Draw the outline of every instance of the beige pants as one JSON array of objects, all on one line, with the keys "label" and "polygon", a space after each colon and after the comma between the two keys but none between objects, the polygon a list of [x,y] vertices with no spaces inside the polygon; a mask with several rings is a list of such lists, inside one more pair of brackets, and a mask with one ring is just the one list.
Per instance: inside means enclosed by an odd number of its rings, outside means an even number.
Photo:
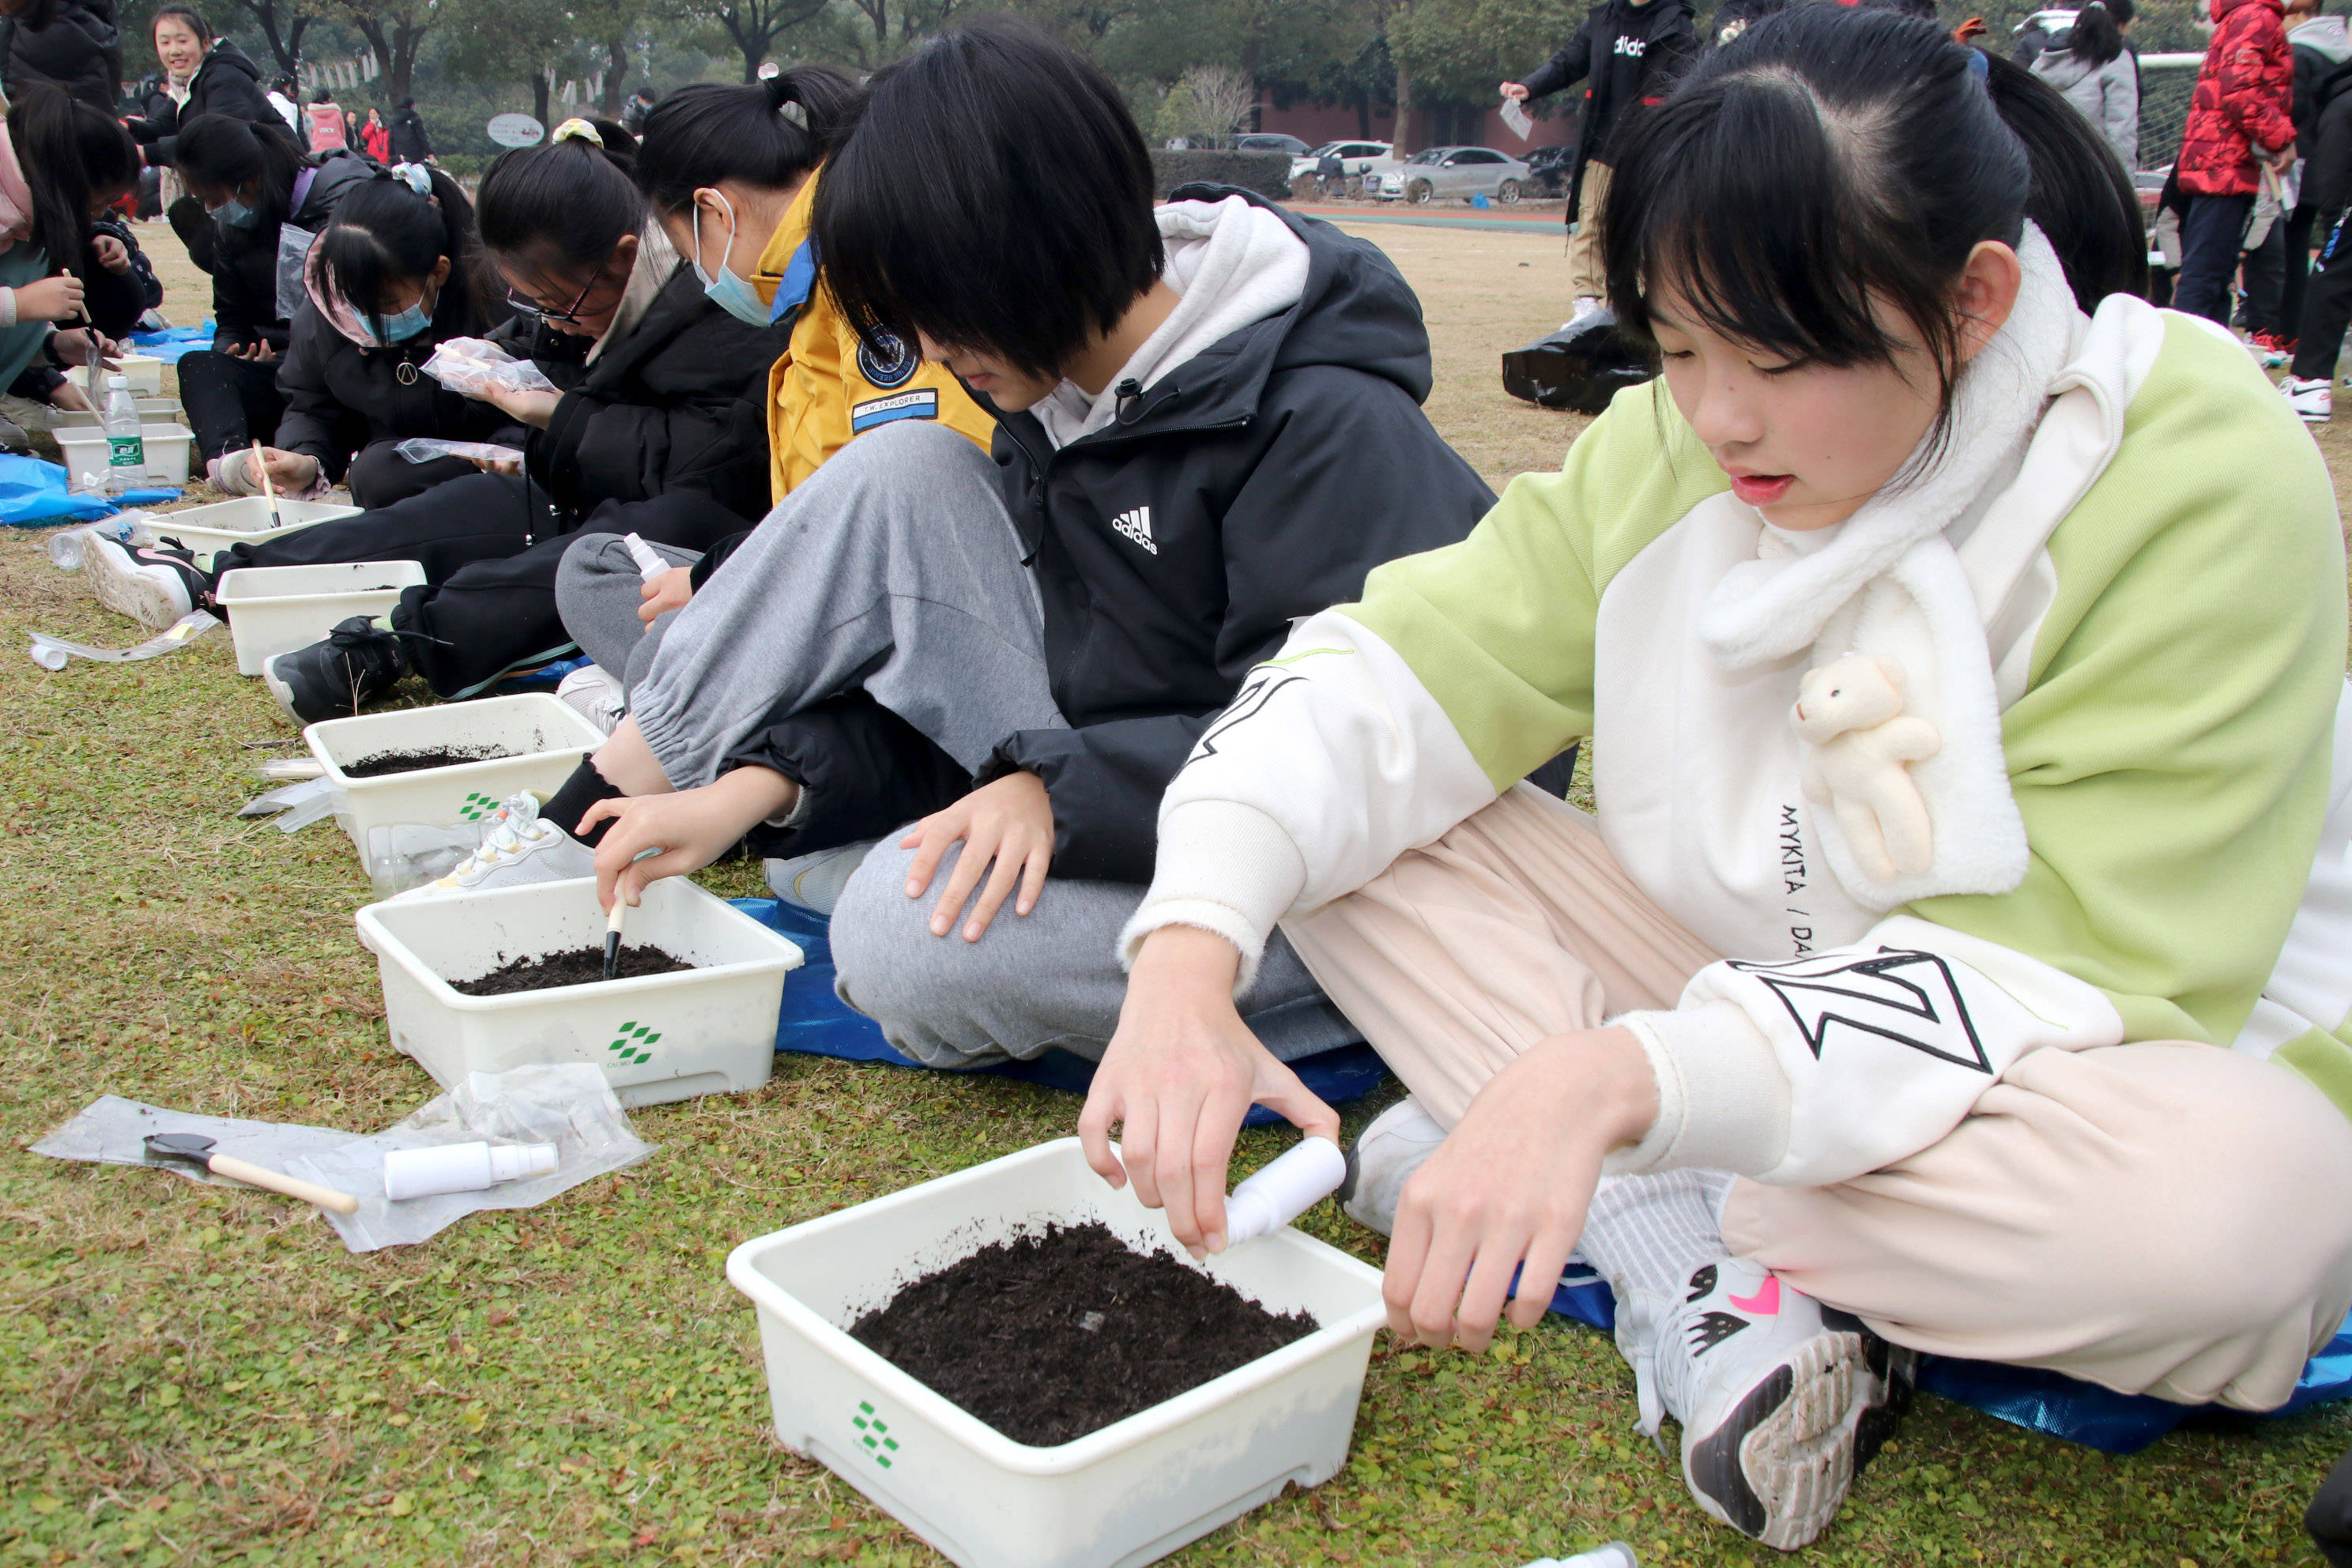
[{"label": "beige pants", "polygon": [[[2020,1060],[1945,1140],[1892,1166],[1833,1187],[1801,1188],[1736,1183],[1723,1217],[1728,1250],[1759,1260],[1822,1302],[1854,1312],[1895,1342],[1930,1352],[2053,1368],[2122,1392],[2268,1410],[2287,1398],[2309,1353],[2328,1340],[2352,1305],[2352,1125],[2309,1083],[2281,1067],[2199,1043],[2138,1043],[2078,1052],[2040,1051]],[[1485,1081],[1531,1045],[1628,1010],[1673,1006],[1688,975],[1716,956],[1648,899],[1616,864],[1588,816],[1523,784],[1425,849],[1408,852],[1364,889],[1284,927],[1307,966],[1430,1112],[1451,1128]]]},{"label": "beige pants", "polygon": [[1575,231],[1568,238],[1567,259],[1572,298],[1604,298],[1606,293],[1604,270],[1599,243],[1599,217],[1606,200],[1612,174],[1611,166],[1595,161],[1586,163],[1580,192]]}]

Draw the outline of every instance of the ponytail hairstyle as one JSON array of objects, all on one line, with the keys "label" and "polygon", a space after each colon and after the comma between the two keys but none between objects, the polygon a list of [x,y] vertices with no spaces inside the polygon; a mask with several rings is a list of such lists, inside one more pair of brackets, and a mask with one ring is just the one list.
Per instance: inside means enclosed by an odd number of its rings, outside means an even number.
[{"label": "ponytail hairstyle", "polygon": [[257,177],[261,188],[257,208],[266,225],[280,224],[290,213],[293,186],[309,156],[282,121],[273,112],[268,121],[248,121],[226,114],[203,113],[181,125],[174,145],[174,162],[184,176],[210,186],[236,191]]},{"label": "ponytail hairstyle", "polygon": [[857,89],[847,76],[829,67],[805,64],[752,85],[694,84],[673,93],[647,112],[635,163],[635,180],[657,213],[677,214],[692,205],[693,192],[730,180],[765,191],[791,187],[816,166],[842,134],[857,104]]},{"label": "ponytail hairstyle", "polygon": [[640,232],[645,220],[645,199],[635,181],[636,141],[614,122],[601,121],[566,122],[545,145],[505,151],[491,164],[478,185],[476,204],[481,244],[490,254],[518,258],[540,271],[577,277],[603,267],[622,237]]},{"label": "ponytail hairstyle", "polygon": [[1799,5],[1759,23],[1694,67],[1664,103],[1628,130],[1601,217],[1607,292],[1622,331],[1649,338],[1651,297],[1664,286],[1710,331],[1801,365],[1894,365],[1900,352],[1924,348],[1937,367],[1940,405],[1934,447],[1948,436],[1952,389],[1963,362],[1954,289],[1973,247],[1985,240],[2017,246],[2029,218],[2051,239],[2077,304],[2089,312],[2110,292],[2146,293],[2145,241],[2136,195],[2118,162],[2084,117],[2030,70],[1991,55],[1980,81],[1966,48],[1933,22],[1833,5]]},{"label": "ponytail hairstyle", "polygon": [[136,187],[142,163],[137,147],[119,121],[91,105],[74,100],[51,84],[23,83],[6,114],[9,138],[32,197],[32,243],[45,254],[48,267],[68,268],[89,283],[92,268],[86,243],[92,217],[93,197]]},{"label": "ponytail hairstyle", "polygon": [[[2118,22],[2101,0],[2089,0],[2077,13],[2070,33],[2069,52],[2075,58],[2095,68],[2105,66],[2122,54],[2124,46]],[[2125,19],[2128,20],[2128,0],[2120,0],[2127,7]]]},{"label": "ponytail hairstyle", "polygon": [[166,4],[154,13],[150,21],[150,42],[152,47],[156,28],[167,18],[176,18],[186,24],[207,51],[217,37],[199,13],[185,4]]},{"label": "ponytail hairstyle", "polygon": [[435,336],[473,335],[481,324],[469,276],[476,262],[474,211],[456,180],[432,170],[429,196],[419,194],[404,178],[388,175],[363,183],[345,195],[316,247],[320,279],[329,291],[365,322],[379,344],[388,337],[381,302],[391,283],[427,278],[438,259],[446,256],[451,266],[432,315]]}]

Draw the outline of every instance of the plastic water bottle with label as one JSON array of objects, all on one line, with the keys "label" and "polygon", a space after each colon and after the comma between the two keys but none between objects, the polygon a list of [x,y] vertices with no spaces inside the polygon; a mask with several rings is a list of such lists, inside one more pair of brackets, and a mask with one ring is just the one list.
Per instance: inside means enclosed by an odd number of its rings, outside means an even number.
[{"label": "plastic water bottle with label", "polygon": [[147,468],[141,416],[126,375],[120,374],[108,376],[103,421],[109,449],[105,490],[109,496],[118,496],[147,486]]}]

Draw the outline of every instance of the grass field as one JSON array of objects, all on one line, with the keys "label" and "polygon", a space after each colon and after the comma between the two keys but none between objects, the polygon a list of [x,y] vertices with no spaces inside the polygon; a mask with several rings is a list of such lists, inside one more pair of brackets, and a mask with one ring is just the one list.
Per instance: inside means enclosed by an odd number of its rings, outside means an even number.
[{"label": "grass field", "polygon": [[[424,1246],[352,1258],[306,1209],[134,1171],[47,1162],[24,1146],[104,1092],[205,1112],[376,1131],[436,1092],[424,1073],[388,1046],[373,965],[352,930],[367,886],[346,840],[324,825],[291,837],[235,819],[259,759],[297,753],[299,741],[259,685],[235,676],[225,634],[159,663],[43,673],[22,656],[29,628],[121,647],[141,637],[47,563],[39,533],[0,533],[0,1563],[935,1563],[916,1539],[772,1437],[752,1313],[721,1278],[726,1250],[745,1238],[1070,1131],[1079,1102],[1039,1089],[784,1057],[763,1091],[638,1112],[655,1158],[528,1212],[468,1218]],[[1646,1566],[1760,1563],[1776,1556],[1708,1524],[1687,1501],[1675,1467],[1635,1434],[1632,1378],[1603,1337],[1555,1320],[1479,1357],[1376,1350],[1348,1471],[1314,1494],[1279,1500],[1181,1553],[1183,1563],[1512,1563],[1623,1537]],[[2273,1423],[2206,1424],[2116,1460],[1925,1398],[1808,1563],[2150,1565],[2318,1563],[2300,1533],[2300,1509],[2352,1431],[2342,1410]],[[1563,313],[1556,236],[1371,227],[1422,291],[1439,348],[1435,422],[1491,480],[1555,465],[1581,422],[1515,405],[1499,393],[1496,360]],[[1307,1227],[1374,1262],[1381,1243],[1325,1207]],[[201,319],[195,275],[167,258],[175,320]],[[757,890],[740,867],[704,879],[734,894]],[[1281,1141],[1249,1134],[1246,1160],[1267,1158]],[[2340,476],[2351,453],[2323,437]]]}]

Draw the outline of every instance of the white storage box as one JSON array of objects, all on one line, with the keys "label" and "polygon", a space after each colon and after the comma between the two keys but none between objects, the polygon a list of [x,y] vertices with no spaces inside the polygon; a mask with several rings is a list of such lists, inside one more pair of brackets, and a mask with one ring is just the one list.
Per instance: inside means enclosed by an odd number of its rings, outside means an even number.
[{"label": "white storage box", "polygon": [[386,614],[398,603],[404,589],[426,583],[425,568],[416,562],[383,562],[231,570],[221,576],[216,587],[217,602],[229,616],[238,673],[257,677],[268,658],[317,643],[345,618]]},{"label": "white storage box", "polygon": [[[445,828],[464,825],[478,828],[508,795],[525,789],[553,793],[570,777],[583,754],[602,744],[605,736],[583,717],[551,694],[535,692],[365,715],[312,724],[304,731],[305,742],[342,799],[336,816],[360,852],[379,891],[392,891],[431,878],[379,876],[396,828]],[[342,766],[390,752],[495,747],[513,755],[368,778],[352,778]]]},{"label": "white storage box", "polygon": [[[1343,1466],[1373,1336],[1385,1319],[1378,1271],[1290,1228],[1192,1266],[1155,1211],[1093,1174],[1076,1138],[1058,1141],[746,1242],[730,1255],[728,1279],[756,1304],[778,1438],[793,1450],[816,1458],[962,1568],[1127,1568],[1152,1562],[1275,1497],[1287,1482],[1319,1485]],[[909,1281],[1025,1229],[1097,1220],[1140,1248],[1166,1251],[1276,1312],[1306,1309],[1323,1326],[1315,1333],[1176,1397],[1057,1447],[1031,1447],[1004,1436],[850,1338],[844,1329]]]},{"label": "white storage box", "polygon": [[485,997],[460,994],[447,979],[471,980],[513,961],[585,946],[602,950],[606,922],[592,878],[369,906],[357,915],[360,940],[378,959],[391,1037],[446,1089],[468,1075],[532,1064],[592,1062],[603,1068],[623,1107],[635,1107],[759,1087],[772,1072],[784,976],[803,961],[797,945],[682,878],[663,879],[650,886],[627,920],[627,942],[655,944],[701,966],[690,971]]},{"label": "white storage box", "polygon": [[144,396],[163,395],[163,361],[144,354],[131,353],[116,356],[114,370],[79,366],[68,372],[68,380],[82,389],[93,404],[102,403],[107,378],[115,374],[123,374],[134,395]]},{"label": "white storage box", "polygon": [[[155,396],[136,396],[134,401],[143,424],[177,424],[185,422],[184,407],[176,397],[159,395]],[[53,428],[102,429],[103,415],[100,411],[60,410],[53,415]]]},{"label": "white storage box", "polygon": [[[189,477],[193,432],[182,424],[142,422],[146,468],[144,484],[151,486],[184,486]],[[60,427],[53,431],[68,471],[68,486],[101,482],[109,463],[109,442],[102,427]]]},{"label": "white storage box", "polygon": [[153,515],[150,528],[158,538],[175,539],[191,550],[198,567],[210,571],[215,556],[238,542],[257,544],[283,537],[317,523],[358,515],[362,508],[321,501],[281,500],[274,515],[266,497],[247,497]]}]

